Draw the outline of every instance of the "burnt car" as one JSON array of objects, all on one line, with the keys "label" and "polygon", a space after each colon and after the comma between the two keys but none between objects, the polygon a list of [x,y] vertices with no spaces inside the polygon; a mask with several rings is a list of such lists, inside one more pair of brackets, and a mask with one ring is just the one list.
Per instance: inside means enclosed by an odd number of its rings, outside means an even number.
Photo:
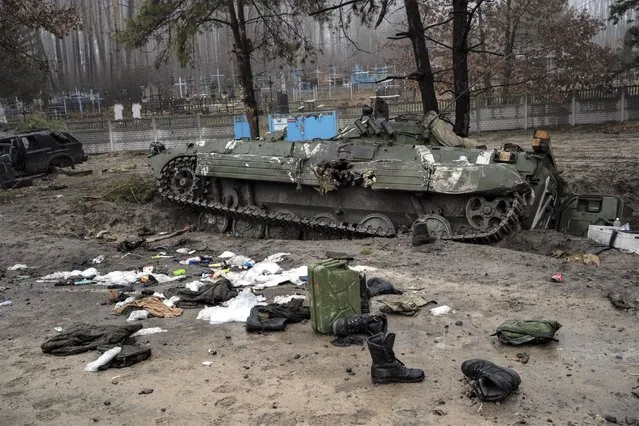
[{"label": "burnt car", "polygon": [[84,152],[82,143],[69,133],[50,130],[42,130],[26,133],[0,133],[0,187],[5,188],[19,186],[30,183],[33,179],[54,171],[58,168],[71,167],[86,161],[87,157]]}]

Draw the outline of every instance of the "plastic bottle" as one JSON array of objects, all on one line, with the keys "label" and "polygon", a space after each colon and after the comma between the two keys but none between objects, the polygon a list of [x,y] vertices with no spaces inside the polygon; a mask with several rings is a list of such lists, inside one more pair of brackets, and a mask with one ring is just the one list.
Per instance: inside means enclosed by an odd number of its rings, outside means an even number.
[{"label": "plastic bottle", "polygon": [[621,223],[619,218],[616,218],[614,222],[613,221],[613,226],[617,228],[620,227],[621,227]]}]

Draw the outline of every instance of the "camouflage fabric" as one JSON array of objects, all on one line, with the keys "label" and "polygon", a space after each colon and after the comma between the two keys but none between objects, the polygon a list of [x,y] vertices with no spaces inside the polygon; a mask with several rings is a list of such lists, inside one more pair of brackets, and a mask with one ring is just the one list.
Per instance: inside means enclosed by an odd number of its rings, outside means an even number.
[{"label": "camouflage fabric", "polygon": [[552,340],[556,341],[554,334],[563,326],[555,320],[508,320],[501,324],[493,335],[497,335],[500,341],[507,344],[516,345],[520,345],[528,343],[546,343]]},{"label": "camouflage fabric", "polygon": [[476,148],[478,144],[475,140],[461,137],[455,134],[447,122],[441,119],[437,113],[433,111],[430,111],[424,115],[423,122],[429,132],[429,142],[433,145],[439,145],[453,147]]},{"label": "camouflage fabric", "polygon": [[429,301],[419,296],[412,296],[408,295],[396,300],[378,300],[383,305],[379,308],[381,312],[391,314],[397,314],[405,316],[415,316],[420,311],[422,307],[431,304],[436,304],[436,301]]}]

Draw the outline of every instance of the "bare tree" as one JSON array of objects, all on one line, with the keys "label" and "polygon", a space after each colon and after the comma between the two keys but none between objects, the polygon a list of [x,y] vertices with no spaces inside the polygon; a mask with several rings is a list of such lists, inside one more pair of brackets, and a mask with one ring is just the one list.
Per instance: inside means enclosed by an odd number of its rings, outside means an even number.
[{"label": "bare tree", "polygon": [[167,60],[172,52],[176,53],[181,64],[186,65],[192,58],[195,36],[203,31],[215,28],[229,28],[233,37],[233,43],[231,51],[234,55],[242,88],[243,98],[252,138],[259,137],[258,104],[253,79],[254,75],[252,59],[257,51],[269,59],[279,58],[289,63],[304,62],[314,56],[318,50],[303,24],[303,18],[315,7],[325,5],[323,0],[145,0],[136,16],[128,21],[125,29],[117,39],[129,48],[137,48],[145,46],[149,40],[158,41],[161,53],[156,64]]}]

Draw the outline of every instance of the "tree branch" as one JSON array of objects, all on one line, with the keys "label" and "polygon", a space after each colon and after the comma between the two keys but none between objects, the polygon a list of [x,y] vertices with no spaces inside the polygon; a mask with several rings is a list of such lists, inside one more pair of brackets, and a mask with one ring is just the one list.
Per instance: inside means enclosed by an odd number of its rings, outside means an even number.
[{"label": "tree branch", "polygon": [[324,8],[310,13],[309,16],[316,16],[314,15],[325,13],[334,10],[342,8],[342,7],[357,3],[364,0],[349,0],[349,1],[335,5]]},{"label": "tree branch", "polygon": [[432,28],[448,23],[453,20],[452,16],[451,18],[449,18],[444,21],[424,27],[424,29],[425,31]]},{"label": "tree branch", "polygon": [[210,17],[202,20],[202,22],[213,22],[218,23],[224,25],[231,26],[231,23],[228,21],[217,18],[214,18]]},{"label": "tree branch", "polygon": [[431,41],[436,44],[444,47],[450,50],[454,49],[452,47],[447,45],[444,43],[438,41],[429,36],[425,35],[425,37],[426,39]]},{"label": "tree branch", "polygon": [[415,81],[419,80],[423,78],[423,74],[419,72],[414,72],[404,76],[389,76],[381,80],[373,82],[376,84],[391,80],[415,80]]},{"label": "tree branch", "polygon": [[468,47],[468,52],[489,54],[501,57],[502,57],[506,56],[503,53],[495,52],[487,50],[480,49],[476,50],[475,48],[482,45],[481,43],[469,48]]}]

